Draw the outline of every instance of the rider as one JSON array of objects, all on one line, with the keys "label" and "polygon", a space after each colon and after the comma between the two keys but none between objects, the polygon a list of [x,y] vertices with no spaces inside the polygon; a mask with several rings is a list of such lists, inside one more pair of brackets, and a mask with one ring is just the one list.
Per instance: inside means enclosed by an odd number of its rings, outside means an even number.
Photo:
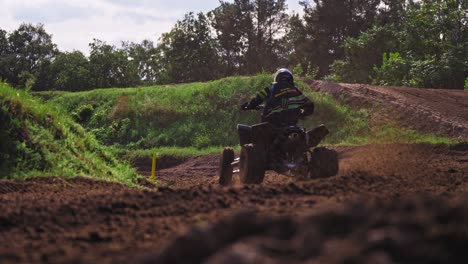
[{"label": "rider", "polygon": [[275,73],[273,86],[271,88],[267,87],[258,93],[256,95],[250,102],[246,103],[242,106],[242,110],[256,109],[261,104],[265,102],[265,107],[262,116],[262,122],[268,122],[278,127],[295,126],[301,116],[307,116],[312,114],[314,110],[314,104],[295,86],[292,72],[285,68],[281,68]]}]

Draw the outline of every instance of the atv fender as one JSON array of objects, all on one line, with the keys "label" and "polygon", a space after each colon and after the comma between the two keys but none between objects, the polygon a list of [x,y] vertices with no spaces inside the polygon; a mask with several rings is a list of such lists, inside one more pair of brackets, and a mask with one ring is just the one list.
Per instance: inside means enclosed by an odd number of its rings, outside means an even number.
[{"label": "atv fender", "polygon": [[238,124],[237,128],[239,133],[240,145],[242,146],[246,144],[258,144],[269,145],[273,141],[274,133],[274,129],[271,123],[266,122],[250,126],[246,125]]},{"label": "atv fender", "polygon": [[329,131],[323,124],[312,130],[310,130],[306,132],[307,136],[307,145],[309,148],[316,147],[329,133]]},{"label": "atv fender", "polygon": [[264,146],[256,144],[247,144],[242,146],[240,155],[239,166],[239,175],[242,183],[247,184],[258,184],[262,183],[264,178],[266,167],[266,154]]}]

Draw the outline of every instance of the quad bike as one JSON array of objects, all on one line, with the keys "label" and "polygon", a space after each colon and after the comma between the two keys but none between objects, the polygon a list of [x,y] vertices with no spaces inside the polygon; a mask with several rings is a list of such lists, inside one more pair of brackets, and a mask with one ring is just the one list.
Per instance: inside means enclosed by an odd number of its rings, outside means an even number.
[{"label": "quad bike", "polygon": [[305,128],[298,126],[290,126],[278,128],[269,123],[262,123],[251,126],[239,124],[237,127],[239,134],[241,148],[240,157],[236,159],[232,148],[224,148],[220,158],[219,171],[219,183],[224,186],[232,184],[232,178],[234,173],[238,173],[242,183],[247,184],[259,184],[263,182],[264,176],[266,170],[272,170],[285,175],[301,179],[307,179],[331,177],[338,173],[338,156],[336,151],[323,147],[316,147],[319,143],[330,131],[323,125],[307,132]]}]

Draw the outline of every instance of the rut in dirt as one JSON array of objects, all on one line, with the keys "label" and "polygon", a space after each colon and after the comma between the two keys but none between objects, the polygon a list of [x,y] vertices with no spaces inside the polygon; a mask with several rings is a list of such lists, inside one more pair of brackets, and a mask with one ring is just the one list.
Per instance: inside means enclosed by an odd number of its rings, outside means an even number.
[{"label": "rut in dirt", "polygon": [[334,83],[322,81],[309,81],[308,82],[314,90],[331,94],[341,103],[357,108],[361,108],[372,109],[377,122],[395,122],[404,127],[423,133],[436,134],[442,136],[468,141],[468,92],[463,90],[433,89],[424,89],[405,87],[384,87],[360,84],[354,84]]},{"label": "rut in dirt", "polygon": [[[307,229],[309,225],[300,223],[314,216],[327,218],[327,211],[341,212],[343,219],[348,219],[353,211],[345,209],[350,201],[362,200],[364,211],[359,217],[366,217],[370,224],[374,222],[372,211],[387,208],[384,215],[393,214],[388,205],[404,203],[409,199],[423,194],[432,196],[428,203],[440,203],[438,198],[444,197],[451,202],[441,202],[441,209],[448,203],[459,200],[468,190],[468,145],[461,144],[453,147],[425,145],[373,145],[357,147],[340,147],[336,149],[339,153],[341,167],[339,175],[331,178],[297,182],[286,177],[272,173],[266,174],[265,183],[261,185],[236,185],[227,188],[219,187],[216,176],[218,155],[205,156],[192,159],[178,166],[159,171],[159,178],[162,183],[171,183],[171,187],[162,187],[158,191],[130,188],[121,184],[98,181],[87,178],[64,179],[60,178],[39,178],[26,181],[0,181],[1,190],[0,199],[0,237],[8,237],[13,243],[2,243],[0,250],[0,260],[5,263],[72,262],[132,263],[145,260],[144,255],[154,260],[165,259],[175,247],[179,251],[181,241],[191,240],[190,235],[194,232],[208,238],[211,230],[237,230],[233,233],[226,234],[228,241],[223,249],[216,246],[209,254],[203,253],[203,260],[231,255],[244,245],[250,245],[251,241],[271,241],[275,259],[300,260],[300,252],[295,249],[301,239],[298,232],[293,232],[278,242],[276,233],[289,228],[296,230]],[[322,232],[317,240],[320,248],[334,247],[334,235]],[[260,252],[253,242],[247,255],[255,254],[267,258],[271,257],[270,253]],[[217,232],[221,237],[200,241],[200,246],[225,239],[223,231]],[[395,216],[402,219],[414,216],[408,212],[395,209]],[[351,236],[350,241],[359,241],[363,237],[342,231],[345,237]],[[256,228],[257,224],[268,227],[261,232],[250,232],[249,226]],[[389,201],[385,206],[373,206],[370,201]],[[370,226],[363,223],[356,226],[356,230],[365,230]],[[429,220],[435,218],[438,212],[427,212]],[[314,222],[312,230],[324,228]],[[252,217],[242,218],[246,209]],[[256,234],[250,237],[244,237],[245,232]],[[285,226],[266,223],[282,223],[285,218]],[[427,228],[438,221],[430,220]],[[285,246],[273,246],[284,242]],[[233,252],[225,251],[233,246]],[[433,207],[420,207],[425,210]],[[239,216],[244,220],[237,222]],[[293,248],[292,253],[286,249]],[[230,229],[229,223],[235,226]]]},{"label": "rut in dirt", "polygon": [[427,197],[414,197],[410,199],[396,199],[388,201],[374,201],[364,200],[348,203],[342,208],[307,217],[273,217],[251,212],[240,213],[220,221],[206,228],[196,228],[176,240],[160,254],[143,258],[139,263],[312,263],[465,263],[468,259],[465,246],[468,241],[466,230],[466,222],[468,218],[468,207],[465,202],[450,203],[444,200]]}]

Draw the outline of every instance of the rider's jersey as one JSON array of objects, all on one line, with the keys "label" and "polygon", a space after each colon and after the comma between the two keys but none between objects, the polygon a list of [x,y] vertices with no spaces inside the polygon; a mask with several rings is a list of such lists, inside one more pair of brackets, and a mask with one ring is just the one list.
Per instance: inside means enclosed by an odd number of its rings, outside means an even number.
[{"label": "rider's jersey", "polygon": [[296,124],[301,114],[306,115],[312,114],[314,108],[313,104],[300,90],[295,87],[295,85],[285,81],[276,83],[270,88],[267,87],[258,93],[255,98],[251,101],[250,106],[255,107],[264,102],[265,102],[265,107],[262,116],[262,121],[272,123],[279,126],[297,125]]}]

